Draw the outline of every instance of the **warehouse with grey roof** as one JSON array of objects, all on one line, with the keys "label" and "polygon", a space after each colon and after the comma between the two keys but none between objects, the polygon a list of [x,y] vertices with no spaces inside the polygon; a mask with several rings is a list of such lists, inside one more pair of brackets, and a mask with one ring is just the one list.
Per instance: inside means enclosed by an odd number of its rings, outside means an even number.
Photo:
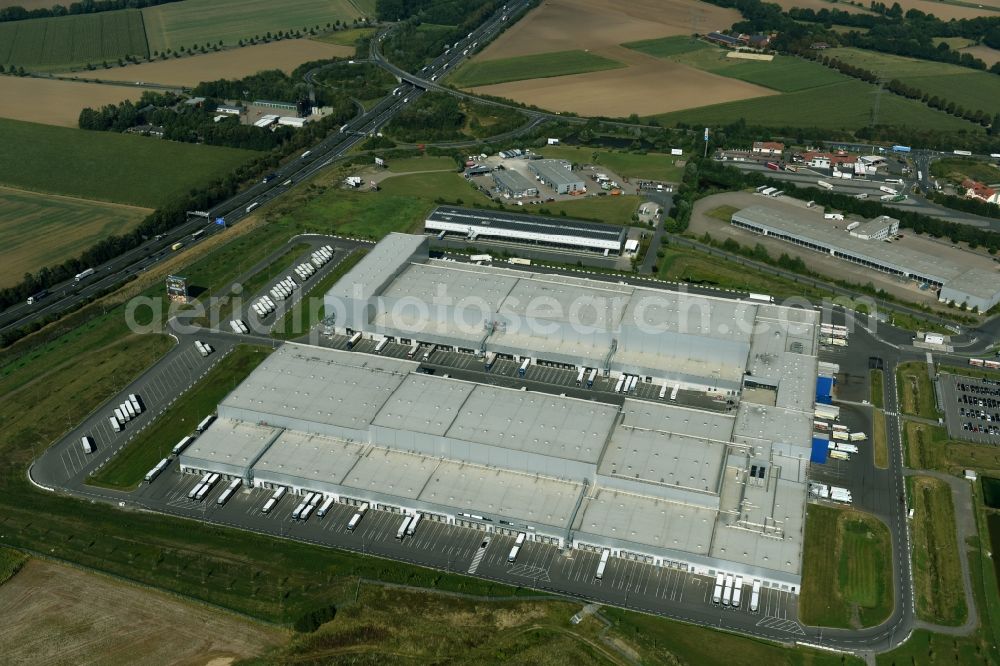
[{"label": "warehouse with grey roof", "polygon": [[627,235],[627,228],[623,227],[572,219],[523,214],[497,210],[468,208],[452,206],[438,206],[425,218],[425,230],[429,233],[456,236],[472,241],[481,240],[509,243],[528,244],[579,251],[600,252],[616,256],[621,254]]},{"label": "warehouse with grey roof", "polygon": [[849,233],[840,232],[808,213],[798,215],[764,206],[752,206],[732,213],[731,225],[817,251],[877,271],[927,284],[940,289],[939,300],[963,304],[984,312],[1000,302],[1000,273],[957,263],[944,258],[901,246],[882,242],[891,230],[898,230],[898,221],[883,216],[857,226]]},{"label": "warehouse with grey roof", "polygon": [[552,159],[542,159],[528,161],[528,171],[541,182],[552,189],[558,194],[568,194],[576,192],[582,192],[586,190],[583,178],[572,172],[571,163],[564,160]]},{"label": "warehouse with grey roof", "polygon": [[[680,302],[677,294],[595,281],[460,265],[426,259],[426,238],[395,234],[380,243],[329,291],[337,323],[376,339],[391,331],[413,340],[421,327],[468,350],[505,349],[518,358],[555,358],[615,374],[627,367],[648,367],[656,382],[686,384],[731,401],[730,410],[708,411],[655,400],[610,401],[600,393],[589,400],[417,373],[418,362],[291,343],[279,347],[219,404],[217,421],[179,456],[183,472],[217,471],[257,487],[286,487],[297,493],[320,492],[346,503],[368,502],[378,508],[489,531],[524,532],[531,538],[569,548],[609,550],[613,555],[710,575],[718,571],[738,573],[796,593],[799,587],[817,361],[818,313],[762,303],[704,299],[694,308]],[[435,288],[443,283],[487,304],[489,327],[471,315],[455,320],[454,304],[434,313]],[[589,333],[574,332],[575,305],[589,312],[581,320]],[[532,331],[532,316],[540,317],[546,333]],[[532,299],[545,299],[545,310],[533,310]]]}]

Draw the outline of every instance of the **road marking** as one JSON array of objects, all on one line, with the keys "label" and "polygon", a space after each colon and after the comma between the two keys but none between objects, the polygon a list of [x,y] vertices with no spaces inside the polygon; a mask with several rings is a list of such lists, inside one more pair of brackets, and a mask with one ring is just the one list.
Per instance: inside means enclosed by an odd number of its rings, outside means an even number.
[{"label": "road marking", "polygon": [[471,574],[475,574],[482,560],[485,555],[488,548],[479,548],[473,558],[467,571],[467,573]]}]

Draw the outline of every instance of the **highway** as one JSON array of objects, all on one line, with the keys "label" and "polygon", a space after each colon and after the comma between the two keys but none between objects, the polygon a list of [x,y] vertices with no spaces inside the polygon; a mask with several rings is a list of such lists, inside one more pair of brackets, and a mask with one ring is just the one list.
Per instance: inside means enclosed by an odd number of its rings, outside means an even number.
[{"label": "highway", "polygon": [[[201,239],[237,223],[259,207],[267,204],[335,162],[372,134],[376,133],[404,108],[416,101],[425,90],[403,80],[402,85],[369,110],[358,115],[337,131],[273,171],[274,177],[254,184],[225,201],[213,206],[206,217],[189,216],[188,220],[165,234],[149,240],[113,259],[94,267],[96,274],[79,283],[71,279],[47,288],[48,295],[34,304],[21,303],[10,307],[0,313],[0,332],[18,328],[47,316],[60,314],[148,269],[172,254],[171,246],[179,241],[188,246],[195,242],[190,235],[202,230]],[[506,23],[526,7],[525,2],[511,3],[458,43],[428,64],[427,69],[439,71],[441,77],[446,76],[466,57],[462,52],[476,42],[480,47],[497,35]],[[532,117],[532,122],[510,134],[515,135],[533,127],[539,120]],[[391,28],[378,34],[373,41],[373,48],[385,38]]]}]

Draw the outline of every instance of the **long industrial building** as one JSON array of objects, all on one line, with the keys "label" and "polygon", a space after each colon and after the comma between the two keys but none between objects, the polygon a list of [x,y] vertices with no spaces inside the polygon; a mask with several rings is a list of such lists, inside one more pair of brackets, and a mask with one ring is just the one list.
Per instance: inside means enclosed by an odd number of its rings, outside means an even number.
[{"label": "long industrial building", "polygon": [[432,211],[425,220],[425,230],[429,233],[459,236],[470,241],[481,239],[511,243],[529,244],[547,247],[592,252],[600,252],[616,256],[621,254],[627,235],[627,228],[572,219],[531,215],[484,209],[478,209],[449,206],[439,206]]},{"label": "long industrial building", "polygon": [[883,219],[896,222],[890,218],[878,218],[863,224],[850,233],[834,229],[810,212],[797,215],[762,206],[752,206],[732,213],[731,225],[816,251],[875,270],[929,285],[940,289],[939,300],[964,304],[984,312],[1000,302],[1000,273],[960,264],[899,245],[881,242],[888,227]]},{"label": "long industrial building", "polygon": [[[565,362],[617,374],[630,364],[644,364],[731,401],[730,410],[708,411],[661,400],[595,398],[590,400],[417,373],[418,362],[289,343],[274,352],[218,406],[218,418],[180,457],[182,472],[214,471],[259,487],[285,486],[295,492],[321,492],[346,503],[370,502],[379,508],[488,531],[519,532],[560,547],[610,551],[613,555],[704,574],[736,573],[797,594],[799,587],[816,380],[818,312],[704,297],[698,309],[681,308],[682,294],[477,266],[455,266],[427,259],[425,238],[393,233],[377,246],[330,290],[327,301],[358,307],[336,310],[337,325],[380,339],[379,326],[428,318],[435,336],[451,335],[463,350],[518,349],[514,357],[528,360],[555,353]],[[432,288],[439,279],[472,297],[497,301],[507,330],[469,318],[465,326],[447,322],[454,310],[433,314]],[[513,331],[520,312],[510,300],[516,296],[549,300],[544,320],[549,334]],[[601,317],[586,317],[592,332],[570,339],[569,317],[553,315],[552,304],[579,298]],[[641,307],[649,311],[641,327],[623,322]],[[391,336],[408,343],[416,334]]]},{"label": "long industrial building", "polygon": [[571,164],[564,160],[550,159],[528,161],[528,169],[538,180],[552,189],[558,194],[568,194],[585,191],[586,187],[583,179],[572,172]]}]

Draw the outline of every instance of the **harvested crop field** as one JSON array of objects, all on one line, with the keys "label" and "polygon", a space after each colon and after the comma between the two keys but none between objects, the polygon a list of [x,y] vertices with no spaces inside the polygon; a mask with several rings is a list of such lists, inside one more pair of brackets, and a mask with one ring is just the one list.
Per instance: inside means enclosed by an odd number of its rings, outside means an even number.
[{"label": "harvested crop field", "polygon": [[187,664],[228,663],[230,659],[252,657],[268,647],[283,642],[284,633],[276,629],[154,591],[131,586],[116,580],[63,565],[32,559],[21,571],[0,588],[0,613],[6,620],[0,627],[0,640],[4,646],[4,663],[85,664]]},{"label": "harvested crop field", "polygon": [[635,113],[641,116],[687,109],[706,105],[774,95],[774,90],[706,72],[678,63],[657,58],[616,45],[593,50],[599,55],[627,64],[627,68],[551,78],[527,80],[473,88],[474,92],[507,98],[557,111],[568,111],[590,116],[623,117]]},{"label": "harvested crop field", "polygon": [[160,84],[192,87],[201,82],[227,78],[232,79],[242,78],[262,70],[279,69],[288,73],[300,64],[313,60],[354,56],[354,48],[304,39],[298,39],[263,44],[182,58],[128,66],[100,72],[99,77],[103,80],[155,83]]},{"label": "harvested crop field", "polygon": [[1000,61],[1000,50],[983,45],[976,45],[959,49],[961,53],[968,53],[974,57],[979,59],[986,63],[988,67]]},{"label": "harvested crop field", "polygon": [[221,41],[229,47],[240,40],[275,32],[298,31],[328,24],[338,20],[349,22],[361,16],[357,7],[348,0],[283,0],[279,2],[272,0],[184,0],[142,9],[150,52],[215,43]]},{"label": "harvested crop field", "polygon": [[137,100],[142,92],[139,88],[125,86],[92,84],[70,81],[23,77],[3,76],[0,80],[0,117],[37,123],[77,128],[80,111],[86,107],[96,108],[110,104],[116,104],[125,99]]},{"label": "harvested crop field", "polygon": [[602,47],[613,46],[626,42],[670,36],[691,34],[693,24],[699,34],[725,28],[742,19],[738,11],[720,8],[695,0],[635,0],[626,4],[610,0],[549,0],[517,22],[473,59],[479,61],[549,52],[574,50],[585,47],[598,52]]},{"label": "harvested crop field", "polygon": [[12,285],[18,282],[26,272],[34,272],[43,266],[53,265],[79,254],[81,250],[108,236],[123,233],[133,228],[152,211],[147,208],[95,202],[76,198],[30,192],[0,186],[0,247],[4,248],[4,260],[0,265],[0,287]]},{"label": "harvested crop field", "polygon": [[964,4],[953,4],[936,0],[897,0],[904,11],[911,9],[916,9],[928,14],[932,14],[938,18],[944,20],[983,17],[1000,17],[1000,3],[996,0],[977,0],[974,7],[972,3]]}]

